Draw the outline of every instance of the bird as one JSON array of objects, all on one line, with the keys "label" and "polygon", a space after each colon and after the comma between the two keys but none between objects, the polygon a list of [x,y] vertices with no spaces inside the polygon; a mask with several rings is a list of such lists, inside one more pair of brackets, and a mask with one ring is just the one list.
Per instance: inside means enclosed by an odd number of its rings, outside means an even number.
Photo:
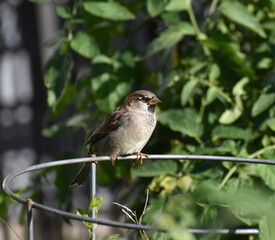
[{"label": "bird", "polygon": [[[139,90],[133,92],[129,95],[128,95],[123,104],[108,114],[104,120],[95,130],[91,135],[85,145],[89,145],[88,156],[110,156],[112,165],[114,166],[115,161],[118,160],[118,156],[137,154],[137,159],[140,159],[140,164],[142,165],[143,156],[149,156],[140,152],[149,140],[156,126],[156,105],[161,102],[156,96],[155,94],[147,90]],[[84,183],[90,171],[91,162],[84,163],[84,164],[72,182],[70,186],[81,185]]]}]

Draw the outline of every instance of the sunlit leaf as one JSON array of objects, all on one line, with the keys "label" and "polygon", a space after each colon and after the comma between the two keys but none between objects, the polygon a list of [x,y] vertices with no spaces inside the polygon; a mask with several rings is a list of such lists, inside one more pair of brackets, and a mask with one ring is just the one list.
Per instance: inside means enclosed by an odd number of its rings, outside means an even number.
[{"label": "sunlit leaf", "polygon": [[203,132],[203,126],[195,121],[199,118],[195,110],[190,108],[188,108],[183,110],[173,109],[161,112],[158,117],[159,122],[165,125],[167,125],[172,129],[170,130],[176,131],[187,134],[188,136],[197,138],[201,137],[201,136]]},{"label": "sunlit leaf", "polygon": [[219,122],[222,124],[230,124],[236,121],[241,115],[242,114],[242,110],[240,109],[236,106],[235,105],[233,109],[228,109],[223,112],[219,119]]},{"label": "sunlit leaf", "polygon": [[275,118],[271,118],[273,119],[269,119],[267,122],[267,124],[271,130],[275,132]]},{"label": "sunlit leaf", "polygon": [[257,171],[262,179],[263,179],[264,183],[270,188],[275,191],[275,170],[273,166],[265,165],[258,165],[257,167]]},{"label": "sunlit leaf", "polygon": [[184,1],[182,0],[170,0],[168,4],[165,6],[165,10],[170,11],[178,11],[187,10],[187,4],[185,0]]},{"label": "sunlit leaf", "polygon": [[275,235],[275,215],[273,211],[271,211],[269,215],[263,215],[259,223],[259,239],[262,240],[272,240]]},{"label": "sunlit leaf", "polygon": [[56,7],[57,14],[62,18],[66,19],[70,18],[71,15],[70,10],[68,6],[60,6],[60,5]]},{"label": "sunlit leaf", "polygon": [[248,141],[249,140],[253,138],[253,135],[251,130],[249,129],[244,129],[234,126],[226,126],[221,125],[217,126],[213,129],[212,134],[213,139],[224,139],[222,138],[229,139],[239,139]]},{"label": "sunlit leaf", "polygon": [[131,20],[135,18],[135,15],[131,12],[125,7],[119,3],[114,1],[105,2],[93,1],[85,1],[83,4],[84,9],[89,13],[94,15],[98,17],[113,20],[123,20],[121,21],[127,20]]},{"label": "sunlit leaf", "polygon": [[257,116],[269,108],[275,101],[275,93],[267,93],[260,95],[260,96],[253,105],[251,115],[252,113],[252,117],[256,117]]},{"label": "sunlit leaf", "polygon": [[117,107],[122,98],[126,96],[130,89],[130,81],[126,82],[127,81],[117,81],[115,76],[108,73],[105,74],[105,73],[93,78],[92,78],[91,82],[92,88],[94,92],[97,106],[104,112],[108,113]]},{"label": "sunlit leaf", "polygon": [[90,203],[89,208],[89,215],[92,211],[94,207],[96,210],[96,215],[97,217],[100,208],[104,200],[105,196],[105,195],[99,198],[96,198],[96,195],[94,195]]},{"label": "sunlit leaf", "polygon": [[262,69],[269,69],[274,63],[273,64],[273,59],[268,57],[265,57],[261,59],[260,60],[257,64],[257,68]]},{"label": "sunlit leaf", "polygon": [[235,96],[237,95],[241,95],[245,94],[245,90],[244,89],[245,85],[249,83],[249,78],[245,77],[243,78],[234,85],[236,86],[234,86],[232,91]]},{"label": "sunlit leaf", "polygon": [[92,58],[98,54],[99,52],[99,50],[96,42],[94,38],[88,34],[84,32],[78,32],[77,34],[71,42],[71,44],[70,45],[73,50],[84,57],[88,58]]},{"label": "sunlit leaf", "polygon": [[162,12],[165,8],[165,7],[169,1],[170,0],[148,0],[146,1],[147,5],[147,11],[148,11],[150,16],[153,17],[154,17]]},{"label": "sunlit leaf", "polygon": [[266,34],[261,25],[257,20],[248,10],[246,6],[237,1],[222,1],[218,9],[219,13],[220,12],[228,18],[233,21],[255,32],[260,36],[264,38],[266,38]]}]

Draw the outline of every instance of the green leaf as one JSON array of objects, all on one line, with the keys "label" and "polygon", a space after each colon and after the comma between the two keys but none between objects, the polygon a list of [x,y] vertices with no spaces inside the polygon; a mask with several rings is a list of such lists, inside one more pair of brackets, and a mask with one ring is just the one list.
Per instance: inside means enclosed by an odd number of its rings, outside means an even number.
[{"label": "green leaf", "polygon": [[57,6],[56,9],[57,14],[62,18],[66,19],[70,18],[71,14],[70,12],[70,8],[67,6]]},{"label": "green leaf", "polygon": [[42,133],[42,135],[49,138],[52,137],[56,136],[61,133],[61,132],[65,130],[65,128],[66,128],[64,124],[58,123],[46,128],[43,128]]},{"label": "green leaf", "polygon": [[259,239],[262,240],[271,240],[274,238],[275,234],[275,215],[272,210],[269,215],[264,215],[261,219],[259,223]]},{"label": "green leaf", "polygon": [[163,212],[164,204],[165,206],[166,198],[167,198],[165,194],[160,194],[155,197],[157,198],[151,199],[150,200],[149,205],[147,209],[146,213],[144,217],[144,222],[147,224],[151,225],[155,223],[155,216],[158,214]]},{"label": "green leaf", "polygon": [[69,83],[67,83],[64,88],[63,92],[62,93],[58,100],[53,104],[53,110],[55,114],[59,114],[60,113],[73,101],[76,94],[76,86]]},{"label": "green leaf", "polygon": [[253,105],[252,110],[252,117],[256,117],[257,116],[269,108],[275,101],[275,93],[265,93],[267,94],[262,94],[256,101]]},{"label": "green leaf", "polygon": [[198,83],[198,81],[191,79],[184,85],[184,86],[181,93],[181,104],[183,107],[192,96],[195,90]]},{"label": "green leaf", "polygon": [[168,125],[171,129],[171,130],[180,132],[185,134],[191,137],[194,137],[195,139],[200,138],[203,132],[203,126],[197,122],[198,117],[197,112],[193,109],[189,108],[182,110],[177,109],[173,109],[161,112],[158,117],[159,122],[165,125]]},{"label": "green leaf", "polygon": [[153,17],[154,17],[161,13],[165,8],[165,7],[169,1],[170,0],[147,0],[147,10],[150,16]]},{"label": "green leaf", "polygon": [[175,24],[171,26],[167,29],[162,32],[161,32],[160,36],[153,41],[149,46],[147,51],[146,56],[149,56],[158,52],[162,50],[170,47],[174,45],[180,41],[186,35],[194,35],[194,31],[193,27],[190,23],[186,22],[180,22],[182,23]]},{"label": "green leaf", "polygon": [[219,122],[222,124],[230,124],[236,121],[241,115],[242,114],[242,110],[236,106],[235,105],[233,109],[228,109],[223,112],[219,119]]},{"label": "green leaf", "polygon": [[249,83],[249,78],[245,77],[243,78],[237,82],[233,88],[233,91],[232,91],[235,96],[238,96],[236,95],[240,96],[245,94],[245,90],[244,89],[245,85]]},{"label": "green leaf", "polygon": [[212,81],[217,80],[219,78],[220,74],[220,69],[218,65],[216,64],[212,64],[210,69],[209,76],[209,80]]},{"label": "green leaf", "polygon": [[240,51],[240,47],[238,43],[234,41],[230,38],[226,36],[222,35],[217,35],[219,36],[214,36],[214,38],[210,38],[210,37],[206,40],[201,41],[203,45],[209,49],[212,53],[215,58],[216,63],[218,61],[221,68],[222,69],[232,70],[237,73],[241,76],[254,76],[252,70],[250,66],[245,58],[245,54]]},{"label": "green leaf", "polygon": [[214,140],[219,139],[224,139],[222,138],[229,139],[239,139],[247,141],[251,140],[253,138],[253,134],[251,130],[252,129],[243,129],[238,127],[232,126],[226,126],[220,125],[216,127],[215,127],[212,132],[212,136]]},{"label": "green leaf", "polygon": [[95,1],[88,1],[83,3],[84,9],[89,13],[98,17],[99,17],[111,20],[123,20],[121,21],[129,20],[133,20],[136,16],[125,7],[119,3],[114,1],[105,2]]},{"label": "green leaf", "polygon": [[265,165],[257,165],[257,171],[259,175],[267,186],[274,191],[275,191],[275,170],[273,166]]},{"label": "green leaf", "polygon": [[92,77],[91,85],[92,83],[92,88],[95,96],[95,100],[97,105],[102,111],[107,113],[111,111],[117,107],[122,98],[124,98],[129,91],[130,89],[130,80],[129,82],[121,81],[117,81],[116,76],[113,75],[109,73],[105,73],[93,78]]},{"label": "green leaf", "polygon": [[269,119],[267,122],[268,127],[273,131],[275,132],[275,118],[271,118],[273,119]]},{"label": "green leaf", "polygon": [[217,91],[217,88],[212,86],[208,88],[206,95],[206,104],[208,105],[214,101],[218,96],[219,95]]},{"label": "green leaf", "polygon": [[79,113],[76,115],[71,117],[67,120],[66,125],[68,127],[81,127],[88,130],[90,129],[90,126],[87,125],[88,120],[91,118],[91,114],[87,112],[83,112],[85,113]]},{"label": "green leaf", "polygon": [[47,64],[47,69],[45,74],[44,79],[45,84],[48,89],[48,102],[49,106],[53,106],[57,100],[61,95],[67,82],[68,82],[71,76],[71,72],[73,67],[73,60],[70,54],[63,54],[57,53],[50,61],[48,65]]},{"label": "green leaf", "polygon": [[[233,155],[233,156],[238,154],[238,148],[236,142],[237,141],[231,140],[226,140],[217,148],[216,149],[217,151],[223,153],[229,153]],[[225,163],[227,166],[229,163],[232,168],[232,163],[227,162],[223,162],[223,166]]]},{"label": "green leaf", "polygon": [[144,165],[140,168],[138,168],[134,170],[132,175],[134,176],[145,177],[150,177],[157,176],[163,174],[174,174],[177,170],[177,164],[175,161],[171,160],[162,160],[160,161],[154,161]]},{"label": "green leaf", "polygon": [[92,211],[94,207],[96,210],[96,215],[97,217],[100,208],[104,200],[105,196],[105,195],[97,199],[96,196],[97,195],[94,195],[90,203],[89,208],[89,215]]},{"label": "green leaf", "polygon": [[92,58],[98,54],[99,54],[99,50],[96,42],[94,38],[88,34],[84,32],[78,32],[77,34],[71,42],[70,45],[73,50],[82,56],[88,58]]},{"label": "green leaf", "polygon": [[257,20],[248,10],[246,6],[237,1],[222,1],[218,9],[218,11],[231,20],[253,31],[263,38],[266,38],[266,34],[263,28],[259,22]]},{"label": "green leaf", "polygon": [[121,237],[120,234],[114,234],[110,236],[105,239],[106,240],[123,240],[125,239]]},{"label": "green leaf", "polygon": [[187,4],[185,0],[184,1],[182,0],[170,0],[168,4],[166,5],[165,10],[168,11],[178,11],[187,10]]},{"label": "green leaf", "polygon": [[267,69],[271,68],[274,63],[273,64],[273,59],[268,57],[265,57],[261,59],[260,60],[257,64],[257,68],[262,69]]},{"label": "green leaf", "polygon": [[[89,217],[89,215],[83,210],[79,208],[77,208],[77,215],[84,217]],[[93,223],[91,222],[82,221],[84,224],[88,229],[92,229],[93,227]]]}]

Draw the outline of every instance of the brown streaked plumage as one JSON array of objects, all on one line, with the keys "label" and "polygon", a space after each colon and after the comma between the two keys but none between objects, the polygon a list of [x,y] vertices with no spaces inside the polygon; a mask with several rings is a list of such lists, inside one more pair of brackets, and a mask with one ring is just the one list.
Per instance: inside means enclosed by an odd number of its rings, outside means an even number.
[{"label": "brown streaked plumage", "polygon": [[[118,155],[124,155],[137,154],[137,158],[140,158],[142,164],[142,156],[147,154],[140,153],[140,152],[147,142],[152,134],[156,124],[155,107],[160,101],[152,92],[144,90],[140,90],[132,93],[127,97],[124,103],[109,114],[93,133],[87,141],[86,145],[90,144],[88,155],[94,154],[98,156],[111,156],[113,165]],[[71,184],[71,186],[80,185],[85,181],[89,173],[91,163],[85,163]]]}]

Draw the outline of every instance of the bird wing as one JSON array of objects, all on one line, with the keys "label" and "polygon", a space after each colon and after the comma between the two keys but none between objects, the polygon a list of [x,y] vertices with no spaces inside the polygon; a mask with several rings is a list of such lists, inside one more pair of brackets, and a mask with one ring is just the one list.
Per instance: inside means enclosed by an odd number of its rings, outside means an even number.
[{"label": "bird wing", "polygon": [[121,117],[126,111],[126,108],[122,106],[120,106],[109,114],[105,119],[102,124],[100,124],[98,128],[94,131],[87,141],[85,145],[91,144],[91,145],[103,138],[111,132],[120,126],[118,121]]}]

